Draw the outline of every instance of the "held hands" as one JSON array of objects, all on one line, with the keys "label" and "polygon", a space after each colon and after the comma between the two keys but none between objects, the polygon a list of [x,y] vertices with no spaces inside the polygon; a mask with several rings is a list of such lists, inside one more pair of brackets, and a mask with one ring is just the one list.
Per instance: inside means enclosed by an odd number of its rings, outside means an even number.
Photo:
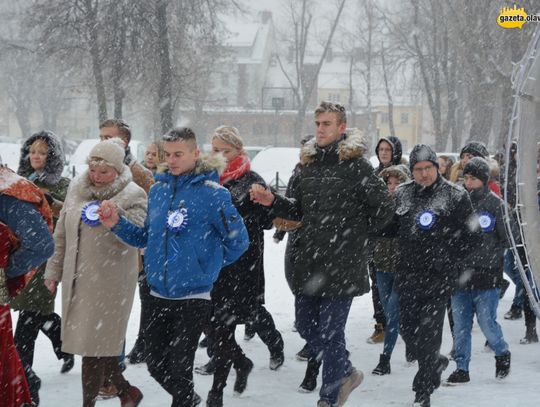
[{"label": "held hands", "polygon": [[260,204],[264,206],[271,206],[275,199],[274,195],[270,190],[259,184],[252,184],[250,191],[250,199],[254,202]]},{"label": "held hands", "polygon": [[113,228],[119,221],[119,216],[117,207],[114,202],[109,200],[104,200],[101,204],[97,212],[103,225],[109,228]]},{"label": "held hands", "polygon": [[48,279],[46,279],[45,278],[44,283],[46,287],[53,295],[56,290],[57,284],[57,282],[56,281]]}]

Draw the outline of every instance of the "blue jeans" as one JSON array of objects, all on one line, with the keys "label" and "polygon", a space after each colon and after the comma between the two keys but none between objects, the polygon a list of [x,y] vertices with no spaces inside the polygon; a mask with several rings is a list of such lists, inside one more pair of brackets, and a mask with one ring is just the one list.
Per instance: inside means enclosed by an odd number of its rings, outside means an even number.
[{"label": "blue jeans", "polygon": [[322,384],[320,391],[320,399],[326,401],[333,406],[337,401],[342,379],[352,373],[352,366],[346,353],[345,334],[345,328],[351,304],[353,298],[324,298],[299,295],[295,299],[296,319],[297,329],[302,338],[306,340],[311,349],[313,354],[316,354],[318,359],[323,361]]},{"label": "blue jeans", "polygon": [[525,292],[522,280],[515,262],[513,251],[507,248],[504,258],[504,264],[503,269],[504,273],[508,276],[515,285],[515,292],[512,305],[521,309],[523,309],[524,298]]},{"label": "blue jeans", "polygon": [[502,331],[500,326],[496,320],[496,315],[499,298],[499,288],[482,290],[459,290],[453,295],[451,300],[454,323],[455,347],[454,357],[458,369],[469,371],[469,365],[471,357],[471,333],[474,314],[476,314],[478,323],[490,346],[494,351],[496,356],[500,356],[505,355],[508,351],[508,345],[504,340]]},{"label": "blue jeans", "polygon": [[399,322],[400,318],[399,305],[399,294],[393,289],[394,279],[394,273],[390,273],[377,271],[376,275],[379,295],[384,311],[386,320],[383,353],[384,355],[391,356],[399,333]]}]

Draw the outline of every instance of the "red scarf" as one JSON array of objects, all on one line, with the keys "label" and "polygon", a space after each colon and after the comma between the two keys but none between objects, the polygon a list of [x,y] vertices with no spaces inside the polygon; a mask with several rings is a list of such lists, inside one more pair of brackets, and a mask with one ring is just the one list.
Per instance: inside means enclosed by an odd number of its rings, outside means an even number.
[{"label": "red scarf", "polygon": [[247,173],[250,169],[250,160],[247,155],[241,154],[227,164],[227,166],[224,171],[220,177],[220,182],[222,185],[227,182],[231,180],[235,180],[240,178]]}]

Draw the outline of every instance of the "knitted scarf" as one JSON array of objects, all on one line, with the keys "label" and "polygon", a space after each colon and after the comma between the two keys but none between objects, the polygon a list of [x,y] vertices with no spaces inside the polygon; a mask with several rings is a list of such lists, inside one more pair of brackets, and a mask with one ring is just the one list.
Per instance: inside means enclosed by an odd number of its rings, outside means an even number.
[{"label": "knitted scarf", "polygon": [[227,164],[227,166],[223,172],[220,177],[220,182],[222,185],[231,180],[235,180],[240,178],[247,173],[250,169],[250,160],[247,155],[241,154]]}]

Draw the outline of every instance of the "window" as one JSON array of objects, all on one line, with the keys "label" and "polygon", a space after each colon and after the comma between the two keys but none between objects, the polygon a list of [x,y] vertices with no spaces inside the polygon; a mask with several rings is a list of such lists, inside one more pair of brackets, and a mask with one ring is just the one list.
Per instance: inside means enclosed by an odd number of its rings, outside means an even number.
[{"label": "window", "polygon": [[409,113],[405,112],[404,112],[402,113],[401,114],[401,119],[400,123],[403,124],[408,124],[409,122]]},{"label": "window", "polygon": [[381,123],[385,124],[389,122],[389,117],[388,113],[384,112],[381,115]]},{"label": "window", "polygon": [[328,101],[331,102],[336,103],[340,103],[340,94],[338,93],[329,93],[328,96]]}]

